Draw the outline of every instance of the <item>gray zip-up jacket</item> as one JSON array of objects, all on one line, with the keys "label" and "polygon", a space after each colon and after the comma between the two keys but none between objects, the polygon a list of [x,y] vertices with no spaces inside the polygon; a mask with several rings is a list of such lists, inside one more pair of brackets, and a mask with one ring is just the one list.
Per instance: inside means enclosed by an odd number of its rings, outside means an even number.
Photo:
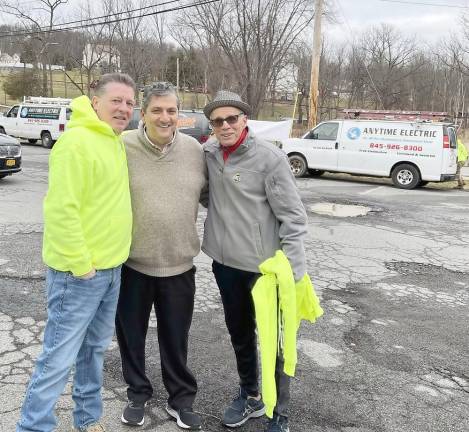
[{"label": "gray zip-up jacket", "polygon": [[273,256],[278,249],[282,249],[290,261],[296,281],[300,280],[306,272],[304,245],[304,239],[307,233],[307,218],[285,153],[273,145],[258,138],[249,131],[245,140],[228,158],[225,164],[218,140],[210,140],[203,146],[209,177],[209,202],[202,249],[206,254],[216,261],[227,266],[247,271],[259,273],[258,267],[261,262]]}]

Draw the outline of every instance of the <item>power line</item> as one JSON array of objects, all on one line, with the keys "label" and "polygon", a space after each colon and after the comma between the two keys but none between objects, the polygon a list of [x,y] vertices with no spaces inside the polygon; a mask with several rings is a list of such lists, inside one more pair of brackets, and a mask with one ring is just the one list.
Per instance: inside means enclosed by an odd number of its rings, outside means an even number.
[{"label": "power line", "polygon": [[[72,21],[53,25],[53,28],[55,28],[72,24],[82,23],[99,19],[107,18],[112,16],[116,16],[126,14],[142,11],[144,10],[158,7],[173,3],[179,2],[182,0],[170,0],[165,2],[153,5],[143,7],[135,9],[116,12],[100,16]],[[43,31],[45,32],[50,31],[45,27],[39,27],[37,31]],[[4,10],[5,13],[12,15],[17,16],[17,14],[13,12],[6,11]],[[7,33],[10,34],[11,32],[0,31],[0,36]]]},{"label": "power line", "polygon": [[[11,32],[8,34],[0,34],[0,39],[8,37],[33,36],[44,34],[56,33],[81,29],[102,25],[107,25],[116,23],[154,15],[176,11],[217,2],[222,0],[205,0],[205,1],[193,3],[188,5],[181,6],[152,12],[124,18],[118,18],[111,20],[107,20],[99,22],[75,26],[50,29],[25,32]],[[113,13],[104,17],[112,17]]]},{"label": "power line", "polygon": [[378,0],[382,2],[396,3],[412,5],[433,6],[439,7],[454,8],[465,9],[469,9],[469,7],[467,6],[459,5],[441,4],[422,2],[417,1],[395,0]]}]

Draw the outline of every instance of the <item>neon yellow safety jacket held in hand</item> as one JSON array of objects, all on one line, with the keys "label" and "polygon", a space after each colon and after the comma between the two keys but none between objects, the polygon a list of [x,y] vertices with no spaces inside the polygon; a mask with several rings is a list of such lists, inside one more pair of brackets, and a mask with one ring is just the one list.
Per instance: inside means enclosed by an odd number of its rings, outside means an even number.
[{"label": "neon yellow safety jacket held in hand", "polygon": [[297,359],[296,344],[296,336],[301,320],[308,320],[313,323],[324,314],[309,277],[306,273],[301,280],[295,283],[290,263],[284,253],[278,250],[273,257],[266,260],[259,265],[259,269],[262,275],[257,281],[252,290],[260,345],[262,372],[262,390],[267,416],[272,418],[276,400],[275,367],[279,344],[283,348],[284,372],[290,376],[294,376]]}]

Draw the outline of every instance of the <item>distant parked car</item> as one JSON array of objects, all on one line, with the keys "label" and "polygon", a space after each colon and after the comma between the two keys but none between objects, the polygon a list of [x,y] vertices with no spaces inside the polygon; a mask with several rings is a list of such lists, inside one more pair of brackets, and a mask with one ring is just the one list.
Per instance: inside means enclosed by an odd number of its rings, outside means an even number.
[{"label": "distant parked car", "polygon": [[208,120],[205,115],[202,111],[190,110],[180,110],[179,113],[178,127],[180,131],[195,138],[201,143],[206,142],[210,136],[212,131]]},{"label": "distant parked car", "polygon": [[133,130],[138,128],[138,125],[141,117],[140,113],[141,109],[140,107],[135,107],[133,111],[132,117],[128,125],[125,129],[126,130]]},{"label": "distant parked car", "polygon": [[[201,143],[206,142],[211,133],[211,128],[207,118],[202,111],[190,110],[179,110],[178,128],[181,132],[193,137]],[[140,120],[140,108],[134,108],[133,116],[126,129],[127,130],[132,130],[137,128]]]},{"label": "distant parked car", "polygon": [[21,147],[20,142],[16,139],[10,136],[4,134],[0,134],[0,179],[7,176],[17,172],[21,171]]}]

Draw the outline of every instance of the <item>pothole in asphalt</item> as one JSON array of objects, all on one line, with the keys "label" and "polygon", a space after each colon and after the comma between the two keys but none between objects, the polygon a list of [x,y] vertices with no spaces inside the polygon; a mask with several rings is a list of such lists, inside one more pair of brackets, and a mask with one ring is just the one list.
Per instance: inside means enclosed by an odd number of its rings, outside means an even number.
[{"label": "pothole in asphalt", "polygon": [[389,270],[394,271],[400,274],[405,275],[415,275],[438,276],[442,276],[443,274],[450,275],[458,275],[462,272],[447,269],[442,266],[437,266],[437,265],[414,262],[394,261],[390,262],[385,262],[385,267]]},{"label": "pothole in asphalt", "polygon": [[313,205],[309,206],[309,210],[317,214],[330,216],[337,217],[352,217],[365,216],[374,209],[370,207],[359,205],[349,205],[324,202],[322,203],[317,203]]}]

